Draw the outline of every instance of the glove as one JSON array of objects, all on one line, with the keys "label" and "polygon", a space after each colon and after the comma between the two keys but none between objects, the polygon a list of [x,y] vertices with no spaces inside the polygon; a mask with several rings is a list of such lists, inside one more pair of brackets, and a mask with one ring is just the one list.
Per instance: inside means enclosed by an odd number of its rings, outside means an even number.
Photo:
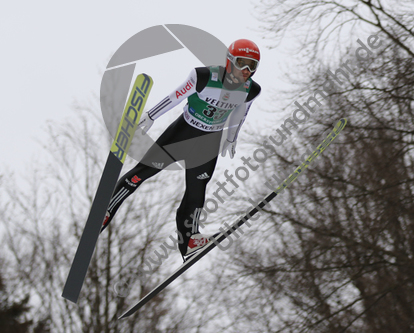
[{"label": "glove", "polygon": [[236,147],[236,141],[231,142],[231,141],[226,140],[223,145],[222,152],[222,154],[223,158],[226,154],[226,151],[230,152],[229,153],[230,158],[233,159],[234,156],[236,152],[235,147]]},{"label": "glove", "polygon": [[146,134],[153,124],[154,122],[155,121],[150,118],[148,113],[145,113],[141,118],[138,124],[138,127],[142,128],[142,133],[143,135]]}]

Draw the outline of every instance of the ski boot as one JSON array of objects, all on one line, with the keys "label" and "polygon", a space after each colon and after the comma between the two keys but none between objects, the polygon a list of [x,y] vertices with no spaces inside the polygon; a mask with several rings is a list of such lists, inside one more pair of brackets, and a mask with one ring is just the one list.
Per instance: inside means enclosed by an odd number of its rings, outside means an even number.
[{"label": "ski boot", "polygon": [[107,227],[109,223],[110,214],[107,210],[102,226],[101,229],[100,233],[101,232]]}]

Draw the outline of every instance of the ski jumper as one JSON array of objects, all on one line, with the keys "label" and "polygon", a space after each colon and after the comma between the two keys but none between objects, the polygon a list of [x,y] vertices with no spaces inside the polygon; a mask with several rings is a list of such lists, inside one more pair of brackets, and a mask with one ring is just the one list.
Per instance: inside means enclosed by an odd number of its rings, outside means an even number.
[{"label": "ski jumper", "polygon": [[148,111],[148,115],[153,121],[187,98],[188,103],[184,107],[183,113],[167,128],[150,148],[138,164],[128,172],[118,181],[108,209],[110,216],[104,227],[107,226],[124,200],[130,195],[147,179],[155,175],[172,163],[183,160],[185,164],[186,173],[185,178],[186,189],[180,205],[177,211],[176,218],[179,246],[180,252],[185,255],[189,238],[193,234],[198,233],[198,220],[204,205],[206,187],[213,174],[220,151],[220,143],[226,121],[229,117],[229,123],[227,131],[227,140],[234,142],[253,101],[260,93],[260,86],[250,78],[246,82],[236,83],[229,78],[224,67],[202,67],[193,69],[185,82],[154,107]]}]

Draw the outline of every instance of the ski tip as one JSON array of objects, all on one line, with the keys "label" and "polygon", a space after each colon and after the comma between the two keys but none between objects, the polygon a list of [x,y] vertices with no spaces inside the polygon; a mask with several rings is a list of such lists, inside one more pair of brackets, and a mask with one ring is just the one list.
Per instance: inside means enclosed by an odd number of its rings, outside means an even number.
[{"label": "ski tip", "polygon": [[340,123],[342,127],[346,127],[345,126],[347,123],[347,118],[341,118],[340,120],[339,118],[338,125]]},{"label": "ski tip", "polygon": [[151,79],[152,81],[152,77],[149,75],[145,73],[142,73],[142,75]]},{"label": "ski tip", "polygon": [[335,131],[338,132],[340,131],[346,126],[347,122],[347,118],[341,118],[337,123],[334,128]]}]

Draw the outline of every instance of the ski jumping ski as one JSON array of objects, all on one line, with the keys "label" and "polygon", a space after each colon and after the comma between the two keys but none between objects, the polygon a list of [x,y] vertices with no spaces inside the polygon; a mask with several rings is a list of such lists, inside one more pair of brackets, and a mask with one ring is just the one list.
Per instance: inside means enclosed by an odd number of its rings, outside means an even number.
[{"label": "ski jumping ski", "polygon": [[145,74],[139,74],[136,79],[125,107],[117,132],[110,150],[92,206],[71,267],[61,296],[76,304],[91,260],[110,200],[117,182],[135,132],[153,84],[152,78]]},{"label": "ski jumping ski", "polygon": [[297,169],[282,182],[280,186],[278,187],[259,203],[243,217],[231,225],[228,229],[214,237],[210,237],[211,241],[206,246],[202,248],[189,258],[172,274],[151,291],[139,301],[118,318],[119,319],[129,317],[142,307],[192,266],[208,253],[245,223],[272,200],[280,193],[297,179],[312,162],[322,153],[339,134],[346,125],[347,119],[343,118],[338,121],[336,125],[326,138],[308,157]]}]

